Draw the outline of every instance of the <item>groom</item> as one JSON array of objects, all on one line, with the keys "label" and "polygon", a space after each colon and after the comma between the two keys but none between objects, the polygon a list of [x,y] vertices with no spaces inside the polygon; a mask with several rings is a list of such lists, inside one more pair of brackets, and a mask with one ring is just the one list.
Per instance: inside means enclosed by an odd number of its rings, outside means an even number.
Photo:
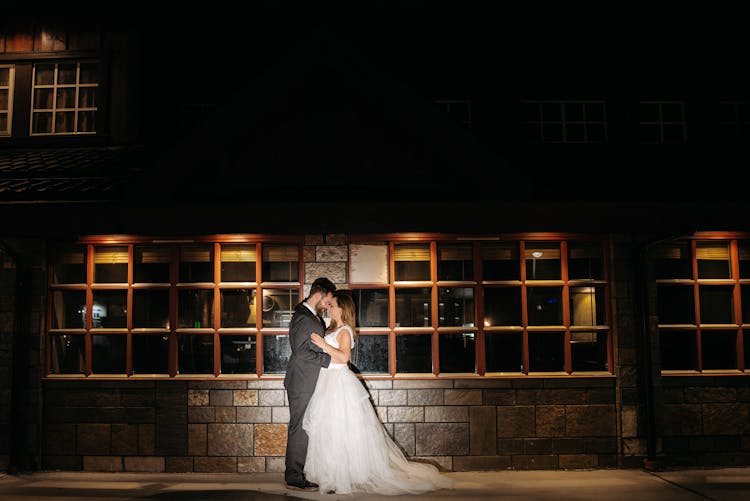
[{"label": "groom", "polygon": [[335,286],[329,279],[321,277],[312,283],[308,297],[296,306],[289,328],[289,338],[292,353],[288,363],[284,384],[286,389],[289,403],[289,416],[285,479],[287,489],[310,491],[318,490],[318,485],[306,480],[304,476],[304,469],[308,443],[307,433],[302,427],[303,416],[314,391],[321,367],[328,367],[332,358],[310,342],[311,333],[316,333],[323,336],[326,328],[322,315],[330,305]]}]

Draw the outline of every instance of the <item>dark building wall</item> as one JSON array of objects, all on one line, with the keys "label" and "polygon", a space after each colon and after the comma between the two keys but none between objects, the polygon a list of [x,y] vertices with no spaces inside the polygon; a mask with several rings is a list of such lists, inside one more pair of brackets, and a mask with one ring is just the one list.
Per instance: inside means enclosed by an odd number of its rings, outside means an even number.
[{"label": "dark building wall", "polygon": [[11,410],[10,406],[13,340],[15,277],[15,264],[9,255],[0,250],[0,427],[3,431],[0,435],[0,470],[7,471],[10,462]]}]

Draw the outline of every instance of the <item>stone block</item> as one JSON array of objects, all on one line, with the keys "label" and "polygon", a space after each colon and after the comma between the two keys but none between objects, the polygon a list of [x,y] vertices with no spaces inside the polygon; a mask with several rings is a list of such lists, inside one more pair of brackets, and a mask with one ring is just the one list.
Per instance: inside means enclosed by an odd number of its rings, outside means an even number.
[{"label": "stone block", "polygon": [[452,380],[424,379],[422,380],[414,379],[393,380],[393,389],[419,389],[442,388],[452,388],[453,383]]},{"label": "stone block", "polygon": [[221,423],[231,423],[236,421],[236,408],[232,406],[228,406],[224,407],[215,407],[215,421]]},{"label": "stone block", "polygon": [[551,438],[528,438],[522,439],[524,446],[524,454],[550,454],[554,452],[553,441]]},{"label": "stone block", "polygon": [[617,452],[617,442],[616,437],[607,438],[593,437],[584,438],[584,443],[583,452],[597,454],[613,454]]},{"label": "stone block", "polygon": [[216,420],[215,411],[215,407],[202,406],[204,407],[189,407],[187,414],[187,423],[204,423],[213,422]]},{"label": "stone block", "polygon": [[233,395],[232,390],[220,389],[210,389],[209,392],[209,405],[214,406],[229,406],[233,405]]},{"label": "stone block", "polygon": [[382,389],[378,391],[378,405],[383,406],[400,406],[407,405],[407,390],[400,390]]},{"label": "stone block", "polygon": [[583,454],[561,454],[558,456],[559,466],[562,469],[583,469],[596,468],[598,465],[598,461],[599,457],[597,455]]},{"label": "stone block", "polygon": [[73,456],[65,455],[46,455],[42,457],[43,469],[50,471],[58,470],[77,471],[82,470],[82,457],[77,455]]},{"label": "stone block", "polygon": [[[468,422],[469,418],[468,407],[464,406],[426,406],[424,409],[424,422]],[[494,407],[491,407],[493,414],[493,423],[494,421]]]},{"label": "stone block", "polygon": [[487,389],[483,391],[483,401],[485,405],[502,405],[507,406],[516,404],[516,391],[513,389]]},{"label": "stone block", "polygon": [[111,454],[116,455],[133,455],[137,454],[138,446],[138,425],[118,424],[111,424]]},{"label": "stone block", "polygon": [[304,245],[313,245],[311,246],[319,245],[323,245],[325,242],[325,236],[322,234],[310,234],[304,236]]},{"label": "stone block", "polygon": [[288,424],[290,415],[289,412],[289,407],[272,407],[272,423],[279,423]]},{"label": "stone block", "polygon": [[124,471],[129,472],[139,472],[160,473],[165,472],[165,457],[124,457]]},{"label": "stone block", "polygon": [[558,455],[514,455],[511,459],[512,468],[519,470],[535,470],[558,469]]},{"label": "stone block", "polygon": [[205,456],[207,452],[207,424],[188,424],[188,439],[187,454],[195,456]]},{"label": "stone block", "polygon": [[411,423],[395,423],[393,426],[393,438],[396,443],[401,446],[405,453],[410,456],[414,455],[416,451],[416,442],[415,425]]},{"label": "stone block", "polygon": [[663,407],[663,424],[665,436],[676,435],[698,435],[702,432],[701,421],[701,409],[700,405],[694,404],[665,404]]},{"label": "stone block", "polygon": [[685,398],[685,403],[729,403],[737,401],[737,389],[732,387],[686,387],[684,392]]},{"label": "stone block", "polygon": [[284,390],[283,382],[283,378],[281,379],[267,379],[256,381],[247,381],[247,389],[279,389]]},{"label": "stone block", "polygon": [[238,457],[237,460],[237,469],[238,473],[261,473],[266,471],[266,462],[265,457]]},{"label": "stone block", "polygon": [[702,404],[703,424],[703,433],[709,435],[741,435],[750,433],[750,404],[744,403],[733,403],[721,404],[718,403],[714,404]]},{"label": "stone block", "polygon": [[205,389],[188,389],[188,406],[209,406],[209,390]]},{"label": "stone block", "polygon": [[305,283],[310,284],[317,278],[322,276],[327,278],[337,284],[342,284],[347,282],[346,275],[346,262],[314,262],[305,264]]},{"label": "stone block", "polygon": [[570,405],[565,406],[566,412],[565,426],[566,432],[566,436],[612,436],[616,435],[616,427],[614,406],[606,405]]},{"label": "stone block", "polygon": [[395,423],[398,422],[424,422],[424,408],[420,406],[415,407],[387,407],[387,422]]},{"label": "stone block", "polygon": [[[76,441],[77,429],[75,424],[49,424],[44,435],[46,446],[45,453],[51,455],[60,455],[69,454],[76,450]],[[9,426],[7,422],[2,424],[2,428],[7,430]],[[7,450],[7,443],[5,447],[0,448],[0,450]]]},{"label": "stone block", "polygon": [[[253,456],[285,456],[287,437],[287,425],[281,424],[257,424],[255,427],[255,447]],[[245,455],[252,455],[250,454],[242,454]]]},{"label": "stone block", "polygon": [[324,235],[324,240],[326,244],[331,245],[347,245],[347,233],[330,233]]},{"label": "stone block", "polygon": [[444,389],[443,402],[446,405],[482,405],[482,390],[478,389]]},{"label": "stone block", "polygon": [[[482,456],[487,455],[494,455],[496,452],[497,423],[496,406],[473,406],[469,408],[469,427],[470,431],[469,444],[469,454]],[[457,409],[461,409],[465,407],[457,407]]]},{"label": "stone block", "polygon": [[194,470],[192,457],[167,457],[165,460],[165,471],[169,473],[178,473],[193,472]]},{"label": "stone block", "polygon": [[507,378],[498,378],[494,379],[490,378],[485,378],[481,379],[458,379],[454,380],[453,388],[458,389],[469,389],[492,388],[512,388],[513,386],[512,380]]},{"label": "stone block", "polygon": [[391,380],[379,379],[371,379],[362,381],[368,389],[374,389],[383,390],[392,389],[393,385]]},{"label": "stone block", "polygon": [[272,423],[272,407],[238,407],[236,410],[237,414],[236,418],[238,423]]},{"label": "stone block", "polygon": [[84,423],[80,423],[77,429],[77,453],[83,455],[105,455],[110,453],[110,424]]},{"label": "stone block", "polygon": [[237,406],[257,406],[259,402],[258,389],[244,389],[242,390],[233,390],[233,398],[232,405]]},{"label": "stone block", "polygon": [[83,456],[83,470],[86,471],[109,472],[121,472],[123,469],[123,464],[122,457],[118,456]]},{"label": "stone block", "polygon": [[415,425],[416,439],[416,454],[422,456],[455,455],[466,455],[469,451],[469,430],[468,423],[418,423]]},{"label": "stone block", "polygon": [[628,456],[641,455],[645,455],[647,452],[647,443],[646,439],[638,438],[630,438],[622,440],[622,450],[623,454]]},{"label": "stone block", "polygon": [[416,405],[439,405],[443,403],[443,389],[409,389],[407,392],[407,405],[415,406]]},{"label": "stone block", "polygon": [[312,245],[303,245],[303,261],[306,263],[314,262],[316,259],[316,246]]},{"label": "stone block", "polygon": [[636,437],[638,434],[638,409],[634,406],[622,406],[620,414],[621,416],[621,433],[624,438]]},{"label": "stone block", "polygon": [[283,473],[285,470],[285,457],[266,457],[266,472]]},{"label": "stone block", "polygon": [[259,390],[259,405],[264,406],[283,406],[286,404],[285,399],[285,390]]},{"label": "stone block", "polygon": [[409,459],[415,461],[422,462],[431,464],[436,467],[441,471],[445,472],[449,472],[453,470],[452,463],[453,465],[453,460],[452,456],[414,456]]},{"label": "stone block", "polygon": [[237,458],[233,457],[196,457],[194,460],[194,471],[197,473],[235,473],[237,470]]},{"label": "stone block", "polygon": [[348,262],[348,246],[344,245],[320,245],[315,247],[315,261],[320,262],[341,262],[345,263]]},{"label": "stone block", "polygon": [[522,439],[501,438],[496,440],[497,448],[497,454],[504,455],[523,454],[524,450],[524,444]]},{"label": "stone block", "polygon": [[597,388],[592,388],[587,391],[586,403],[595,404],[614,404],[616,400],[615,397],[615,392],[613,389]]},{"label": "stone block", "polygon": [[501,406],[497,408],[497,430],[498,438],[532,437],[535,436],[535,410],[533,406],[517,406],[509,407]]},{"label": "stone block", "polygon": [[138,455],[154,455],[154,438],[155,426],[152,424],[138,424]]},{"label": "stone block", "polygon": [[580,438],[553,438],[553,446],[552,453],[565,453],[567,454],[584,452],[584,440]]},{"label": "stone block", "polygon": [[453,458],[453,471],[497,471],[506,470],[511,468],[511,457],[507,455],[501,455],[499,456],[492,455],[488,456],[457,456]]},{"label": "stone block", "polygon": [[535,428],[536,432],[536,436],[543,437],[560,437],[565,435],[565,407],[562,405],[545,405],[541,406],[537,406],[535,414],[536,418]]},{"label": "stone block", "polygon": [[208,424],[207,429],[207,454],[210,456],[253,456],[253,424]]}]

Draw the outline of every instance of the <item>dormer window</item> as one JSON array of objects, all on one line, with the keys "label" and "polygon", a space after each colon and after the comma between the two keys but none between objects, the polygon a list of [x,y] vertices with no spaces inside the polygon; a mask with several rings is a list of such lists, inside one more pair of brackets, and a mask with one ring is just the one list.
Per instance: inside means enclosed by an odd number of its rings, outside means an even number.
[{"label": "dormer window", "polygon": [[97,95],[99,86],[99,63],[95,61],[68,61],[70,62],[40,63],[34,64],[32,82],[33,82],[32,115],[30,130],[31,135],[96,134]]}]

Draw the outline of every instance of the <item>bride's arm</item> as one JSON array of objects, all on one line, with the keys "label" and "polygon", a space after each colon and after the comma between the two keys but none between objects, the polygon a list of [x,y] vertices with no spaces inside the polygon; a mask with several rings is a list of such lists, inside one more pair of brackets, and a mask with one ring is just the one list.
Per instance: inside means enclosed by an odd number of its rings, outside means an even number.
[{"label": "bride's arm", "polygon": [[325,342],[324,338],[316,334],[311,335],[311,340],[315,345],[320,347],[324,352],[330,354],[332,362],[339,363],[346,363],[350,361],[351,355],[351,338],[347,329],[341,329],[337,335],[337,340],[339,344],[340,348],[336,348]]}]

